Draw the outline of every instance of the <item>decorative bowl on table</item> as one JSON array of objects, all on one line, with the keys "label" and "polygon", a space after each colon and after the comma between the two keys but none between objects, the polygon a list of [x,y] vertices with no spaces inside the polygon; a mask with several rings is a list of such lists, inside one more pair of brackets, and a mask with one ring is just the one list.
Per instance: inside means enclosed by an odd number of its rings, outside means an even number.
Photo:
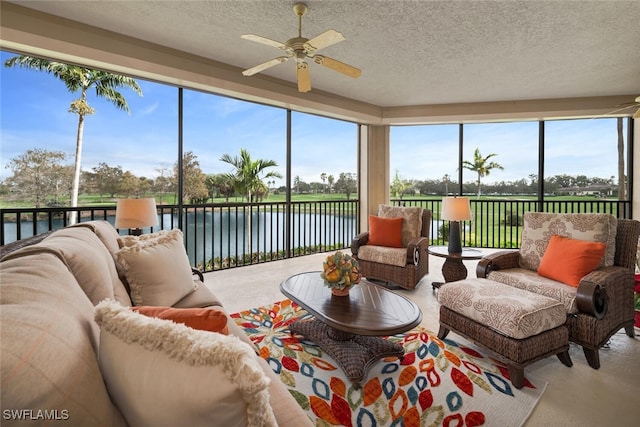
[{"label": "decorative bowl on table", "polygon": [[346,296],[353,285],[359,283],[361,276],[357,260],[345,253],[339,251],[328,256],[323,263],[323,270],[321,274],[325,285],[330,288],[333,294],[339,296]]}]

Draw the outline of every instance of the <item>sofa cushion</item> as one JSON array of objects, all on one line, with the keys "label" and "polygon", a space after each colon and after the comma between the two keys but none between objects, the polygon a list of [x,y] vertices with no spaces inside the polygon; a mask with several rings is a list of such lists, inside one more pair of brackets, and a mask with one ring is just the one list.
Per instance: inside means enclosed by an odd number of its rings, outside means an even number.
[{"label": "sofa cushion", "polygon": [[195,291],[198,285],[193,279],[190,265],[183,241],[183,234],[178,228],[168,232],[160,233],[151,238],[147,236],[136,240],[125,238],[121,238],[122,246],[116,254],[117,261],[122,265],[131,289],[131,299],[135,305],[171,306],[189,294]]},{"label": "sofa cushion", "polygon": [[1,388],[0,405],[2,410],[30,409],[57,410],[59,415],[64,416],[62,411],[67,411],[69,420],[61,420],[62,424],[85,426],[125,426],[126,422],[110,399],[99,368],[97,357],[99,330],[93,319],[94,306],[79,286],[59,254],[48,248],[28,247],[8,255],[0,264],[0,335]]},{"label": "sofa cushion", "polygon": [[378,263],[398,266],[403,267],[407,264],[407,248],[397,248],[377,246],[367,244],[359,248],[357,256],[359,260],[363,260]]},{"label": "sofa cushion", "polygon": [[562,282],[571,286],[577,287],[584,276],[596,269],[601,262],[605,252],[606,246],[604,243],[594,242],[589,242],[553,235],[550,240],[538,270],[539,275]]},{"label": "sofa cushion", "polygon": [[119,277],[125,288],[128,296],[130,290],[124,271],[116,259],[116,254],[119,249],[118,238],[120,237],[118,232],[112,224],[105,220],[94,220],[80,223],[70,226],[73,227],[85,227],[91,229],[101,241],[111,254],[117,269]]},{"label": "sofa cushion", "polygon": [[528,212],[524,214],[524,224],[520,252],[520,267],[526,268],[530,270],[537,271],[551,236],[556,235],[587,241],[605,243],[607,247],[601,266],[613,266],[615,256],[615,245],[617,226],[617,219],[611,214],[563,214]]},{"label": "sofa cushion", "polygon": [[562,303],[567,312],[572,314],[577,313],[576,296],[577,292],[577,288],[565,284],[539,275],[537,272],[522,268],[512,268],[514,269],[492,271],[487,277],[488,279],[506,284],[541,295],[552,298]]},{"label": "sofa cushion", "polygon": [[171,306],[177,308],[188,308],[217,306],[222,307],[223,305],[217,296],[204,284],[198,279],[194,279],[198,288],[193,292],[187,295]]},{"label": "sofa cushion", "polygon": [[506,336],[518,339],[527,338],[562,325],[566,322],[566,312],[562,304],[556,300],[497,282],[479,278],[473,278],[447,283],[438,290],[438,301],[444,306],[468,318],[476,321]]},{"label": "sofa cushion", "polygon": [[269,379],[259,365],[255,351],[235,337],[196,330],[169,321],[140,315],[113,301],[104,301],[96,307],[95,318],[101,329],[100,338],[100,364],[109,392],[131,426],[206,426],[276,426],[276,421],[272,409],[269,405]]},{"label": "sofa cushion", "polygon": [[407,247],[410,241],[421,236],[422,226],[422,220],[423,208],[419,207],[406,207],[385,205],[381,204],[378,209],[378,216],[388,218],[404,218],[405,220],[402,227],[402,246]]},{"label": "sofa cushion", "polygon": [[387,218],[370,215],[369,218],[369,235],[367,244],[376,246],[380,246],[400,248],[403,247],[402,242],[402,227],[404,222],[404,218]]},{"label": "sofa cushion", "polygon": [[88,228],[80,228],[72,227],[59,230],[34,247],[46,247],[54,249],[61,254],[79,284],[91,302],[95,305],[107,298],[113,298],[126,305],[131,305],[130,299],[123,284],[118,275],[112,255],[92,230]]},{"label": "sofa cushion", "polygon": [[229,331],[227,325],[227,315],[222,309],[213,307],[209,308],[179,308],[151,306],[132,307],[132,311],[148,316],[172,321],[176,323],[181,323],[191,328],[205,331],[221,333],[226,335]]}]

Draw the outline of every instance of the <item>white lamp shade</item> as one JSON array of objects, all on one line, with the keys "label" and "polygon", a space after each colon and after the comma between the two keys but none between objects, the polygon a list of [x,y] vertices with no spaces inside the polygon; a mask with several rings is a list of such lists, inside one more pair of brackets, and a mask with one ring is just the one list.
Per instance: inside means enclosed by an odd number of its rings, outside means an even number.
[{"label": "white lamp shade", "polygon": [[115,225],[115,228],[122,229],[136,229],[158,225],[156,204],[154,198],[143,198],[139,199],[121,199],[117,200]]},{"label": "white lamp shade", "polygon": [[450,221],[464,221],[471,220],[470,202],[468,197],[446,197],[442,199],[442,207],[441,218]]}]

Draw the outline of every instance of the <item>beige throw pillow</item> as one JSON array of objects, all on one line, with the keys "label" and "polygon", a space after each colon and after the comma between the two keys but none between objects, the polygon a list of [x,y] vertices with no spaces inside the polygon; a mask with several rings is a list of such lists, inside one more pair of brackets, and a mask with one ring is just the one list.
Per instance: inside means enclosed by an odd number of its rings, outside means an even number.
[{"label": "beige throw pillow", "polygon": [[386,205],[380,204],[378,210],[378,216],[388,218],[404,218],[405,220],[402,226],[402,243],[404,247],[407,247],[410,241],[421,236],[422,226],[422,220],[423,208],[419,207],[407,207]]},{"label": "beige throw pillow", "polygon": [[128,237],[119,239],[120,250],[116,254],[117,262],[121,265],[131,290],[131,301],[136,305],[171,306],[197,289],[197,283],[193,280],[191,268],[183,242],[183,234],[178,228],[168,232],[154,233],[154,237],[148,237],[137,239]]},{"label": "beige throw pillow", "polygon": [[519,263],[522,268],[537,271],[552,236],[556,235],[591,242],[599,242],[607,245],[604,257],[600,266],[613,266],[615,257],[615,247],[617,228],[617,220],[613,215],[596,213],[592,214],[567,214],[528,212],[523,215],[524,225],[522,232]]},{"label": "beige throw pillow", "polygon": [[261,367],[253,349],[236,337],[193,329],[171,321],[146,316],[136,313],[112,300],[105,300],[95,307],[95,319],[100,328],[99,364],[110,395],[122,412],[130,427],[143,426],[166,427],[181,426],[276,426],[275,416],[269,403],[269,386],[270,380]]}]

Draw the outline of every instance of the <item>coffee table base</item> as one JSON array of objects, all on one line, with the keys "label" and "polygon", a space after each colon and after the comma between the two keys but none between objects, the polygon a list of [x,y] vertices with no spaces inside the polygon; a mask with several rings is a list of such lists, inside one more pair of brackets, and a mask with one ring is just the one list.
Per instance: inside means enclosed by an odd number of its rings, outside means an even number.
[{"label": "coffee table base", "polygon": [[316,319],[293,322],[289,327],[290,331],[303,336],[316,343],[327,353],[332,356],[356,388],[361,388],[363,382],[370,367],[377,361],[385,357],[397,357],[401,359],[404,355],[404,348],[400,345],[375,336],[367,336],[352,334],[337,330]]}]

